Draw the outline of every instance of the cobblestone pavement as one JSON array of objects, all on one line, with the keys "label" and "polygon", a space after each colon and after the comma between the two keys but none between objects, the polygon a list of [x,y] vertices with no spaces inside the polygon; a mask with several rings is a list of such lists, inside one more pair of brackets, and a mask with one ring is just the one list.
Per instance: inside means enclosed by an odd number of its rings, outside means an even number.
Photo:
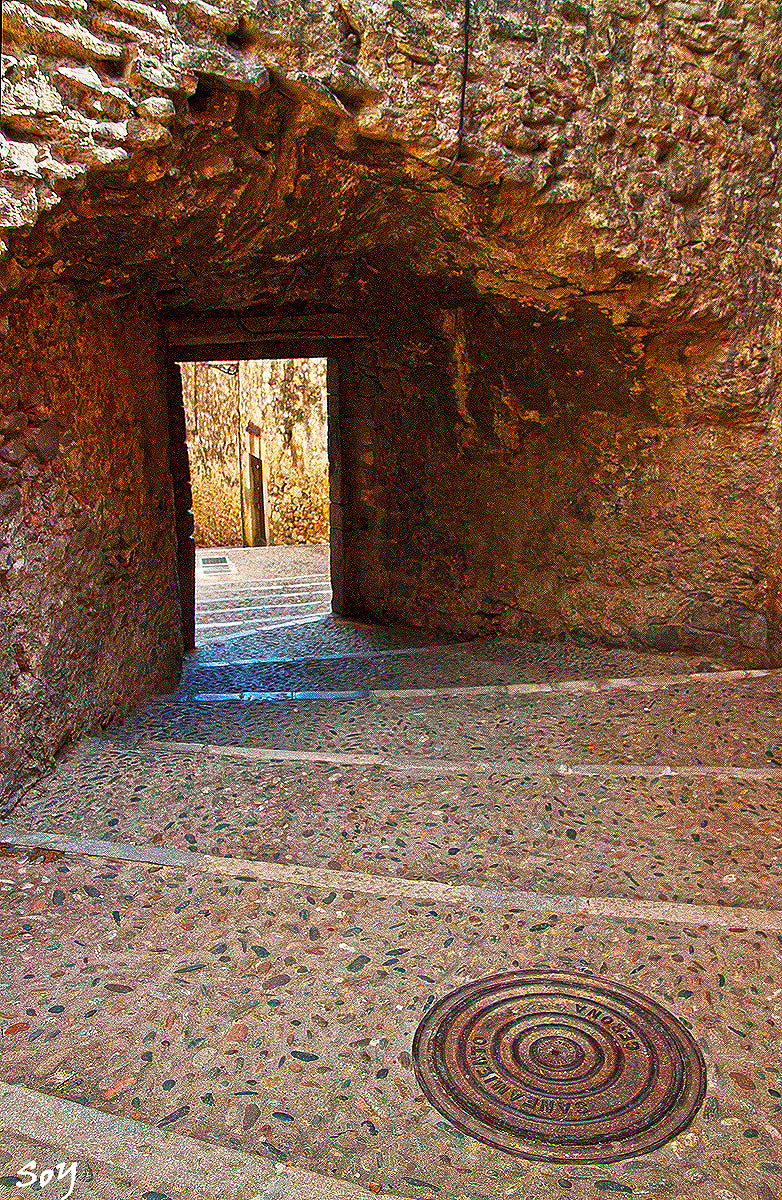
[{"label": "cobblestone pavement", "polygon": [[289,628],[292,622],[305,623],[322,617],[331,610],[328,544],[313,546],[209,549],[197,551],[196,639],[200,645],[245,634],[247,630],[262,631],[283,627]]},{"label": "cobblestone pavement", "polygon": [[779,784],[769,780],[578,778],[484,776],[439,772],[423,778],[401,770],[289,763],[245,763],[208,754],[92,740],[16,811],[14,821],[30,829],[224,855],[424,879],[494,883],[579,894],[624,895],[647,899],[782,907],[782,820],[779,809]]},{"label": "cobblestone pavement", "polygon": [[[210,641],[191,661],[178,694],[150,704],[118,730],[75,746],[4,818],[0,894],[4,917],[0,1114],[0,1168],[10,1190],[23,1163],[79,1162],[74,1196],[227,1197],[244,1200],[384,1194],[433,1200],[537,1200],[566,1194],[584,1200],[606,1194],[728,1200],[782,1200],[782,744],[778,674],[730,673],[730,663],[557,644],[545,647],[489,640],[453,645],[410,631],[364,626],[324,616],[310,623]],[[507,1156],[458,1131],[425,1100],[411,1068],[412,1035],[428,1006],[463,982],[516,967],[574,969],[639,988],[690,1026],[708,1065],[707,1099],[689,1129],[658,1151],[609,1165],[539,1163]],[[68,1189],[49,1183],[43,1197],[57,1200]],[[282,578],[284,554],[266,558]]]}]

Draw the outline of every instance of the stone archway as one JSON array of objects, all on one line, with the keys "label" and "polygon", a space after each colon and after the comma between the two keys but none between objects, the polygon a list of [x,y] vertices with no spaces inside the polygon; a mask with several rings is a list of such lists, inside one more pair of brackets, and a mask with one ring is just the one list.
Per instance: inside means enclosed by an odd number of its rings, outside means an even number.
[{"label": "stone archway", "polygon": [[773,41],[749,14],[710,26],[697,15],[640,8],[483,18],[475,34],[464,160],[453,163],[460,13],[391,7],[325,9],[303,21],[281,5],[261,12],[200,4],[123,6],[121,16],[88,6],[82,19],[55,20],[32,2],[6,5],[6,287],[9,328],[4,350],[2,502],[7,520],[2,574],[12,656],[5,665],[9,746],[29,746],[34,761],[92,722],[108,720],[175,676],[181,648],[172,493],[183,481],[167,464],[165,366],[167,322],[222,322],[233,346],[256,337],[339,342],[343,610],[470,634],[491,631],[546,638],[577,633],[619,644],[716,651],[747,665],[779,661],[776,355],[779,287],[770,249],[778,223]]}]

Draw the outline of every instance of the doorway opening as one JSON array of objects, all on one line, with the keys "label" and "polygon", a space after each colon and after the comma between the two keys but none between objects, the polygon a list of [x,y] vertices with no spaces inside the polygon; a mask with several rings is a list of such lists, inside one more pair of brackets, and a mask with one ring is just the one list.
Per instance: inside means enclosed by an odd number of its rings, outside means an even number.
[{"label": "doorway opening", "polygon": [[181,399],[190,481],[195,584],[194,641],[198,644],[320,619],[331,610],[329,424],[329,363],[325,357],[180,361]]}]

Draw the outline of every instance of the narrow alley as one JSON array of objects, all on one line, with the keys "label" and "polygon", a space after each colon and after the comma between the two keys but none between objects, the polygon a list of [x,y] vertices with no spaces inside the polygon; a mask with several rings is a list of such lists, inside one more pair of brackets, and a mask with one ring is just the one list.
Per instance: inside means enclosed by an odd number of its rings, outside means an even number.
[{"label": "narrow alley", "polygon": [[595,1200],[782,1200],[782,196],[782,4],[664,0],[448,0],[8,0],[2,5],[0,234],[0,1194],[56,1200]]}]

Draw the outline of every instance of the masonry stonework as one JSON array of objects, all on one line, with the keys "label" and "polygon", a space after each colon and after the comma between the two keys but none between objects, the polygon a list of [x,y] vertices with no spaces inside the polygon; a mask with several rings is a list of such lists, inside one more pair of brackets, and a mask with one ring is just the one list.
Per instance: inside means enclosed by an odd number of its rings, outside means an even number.
[{"label": "masonry stonework", "polygon": [[97,299],[85,304],[64,287],[34,290],[13,307],[0,370],[0,624],[0,714],[3,730],[1,792],[85,730],[123,716],[149,692],[170,687],[178,675],[181,647],[165,402],[161,381],[162,350],[159,323],[146,306]]},{"label": "masonry stonework", "polygon": [[329,539],[329,486],[327,432],[327,365],[325,359],[307,360],[276,359],[248,361],[239,364],[240,384],[246,404],[246,428],[258,429],[266,481],[268,545],[285,545],[327,543]]},{"label": "masonry stonework", "polygon": [[[775,432],[761,418],[735,422],[730,405],[683,419],[668,374],[659,392],[647,392],[642,406],[631,393],[629,379],[616,367],[609,375],[594,334],[578,321],[541,321],[539,313],[518,311],[514,339],[494,348],[484,318],[467,299],[462,307],[438,315],[438,321],[458,323],[463,331],[459,365],[469,400],[463,405],[453,384],[453,364],[437,324],[420,311],[414,342],[400,328],[389,342],[376,345],[352,427],[355,529],[346,539],[356,557],[345,568],[354,610],[467,636],[495,632],[531,638],[596,636],[606,644],[719,654],[747,666],[779,661],[779,617],[776,574],[779,559],[778,452]],[[399,368],[401,346],[408,361],[429,360],[426,376]]]},{"label": "masonry stonework", "polygon": [[240,483],[240,465],[241,443],[238,363],[181,363],[182,384],[193,501],[194,535],[196,546],[221,547],[244,545]]},{"label": "masonry stonework", "polygon": [[[38,323],[31,288],[70,287],[94,313],[159,309],[164,319],[222,320],[236,359],[261,356],[257,343],[273,336],[326,339],[339,372],[338,463],[332,465],[346,610],[467,634],[494,629],[543,638],[575,633],[611,642],[704,650],[753,664],[780,663],[780,165],[778,131],[782,21],[777,7],[753,0],[730,4],[599,0],[587,4],[493,0],[473,15],[462,151],[456,156],[461,65],[461,5],[374,0],[317,0],[304,10],[282,3],[92,0],[8,0],[4,6],[3,277],[14,342],[23,326],[38,328],[37,362],[72,356],[57,323]],[[108,454],[114,397],[71,360],[85,407],[108,413],[93,446],[95,461]],[[137,371],[138,348],[111,335],[119,377]],[[88,587],[86,559],[59,590],[67,608]],[[128,638],[152,636],[151,609],[128,615]],[[152,540],[136,555],[139,574],[159,571]],[[79,644],[70,663],[90,654]]]}]

